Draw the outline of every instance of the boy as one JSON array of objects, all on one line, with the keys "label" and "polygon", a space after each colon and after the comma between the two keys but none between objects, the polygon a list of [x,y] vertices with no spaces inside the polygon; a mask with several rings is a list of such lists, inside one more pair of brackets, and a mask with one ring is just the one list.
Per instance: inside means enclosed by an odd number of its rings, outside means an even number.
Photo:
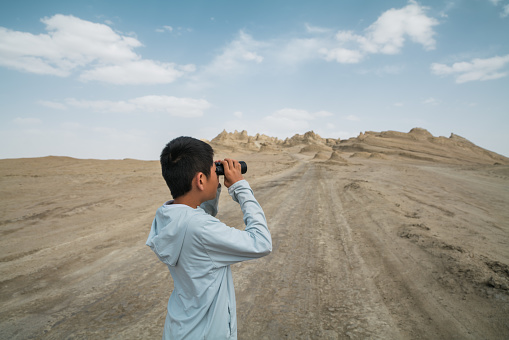
[{"label": "boy", "polygon": [[227,226],[214,217],[218,210],[218,201],[221,188],[213,159],[213,148],[206,143],[190,137],[180,137],[169,142],[163,150],[160,158],[163,176],[174,198],[158,209],[146,243],[168,267],[174,282],[174,289],[169,299],[163,335],[163,339],[237,339],[237,331],[235,292],[230,268],[230,264],[268,255],[272,249],[271,237],[262,208],[257,202],[249,185],[242,177],[240,164],[236,160],[226,159],[221,162],[224,169],[224,183],[233,200],[239,203],[244,216],[246,227],[244,232]]}]

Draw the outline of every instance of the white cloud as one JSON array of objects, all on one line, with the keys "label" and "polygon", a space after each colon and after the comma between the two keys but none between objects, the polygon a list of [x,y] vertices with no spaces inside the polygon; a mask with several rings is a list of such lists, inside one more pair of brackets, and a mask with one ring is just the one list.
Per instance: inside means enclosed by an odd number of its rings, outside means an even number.
[{"label": "white cloud", "polygon": [[435,44],[433,27],[439,24],[437,20],[426,15],[426,7],[420,6],[416,1],[409,1],[408,5],[400,9],[391,9],[383,13],[375,22],[365,29],[364,34],[360,35],[356,34],[352,31],[339,31],[336,35],[336,43],[338,46],[331,48],[322,48],[320,52],[326,60],[330,61],[334,60],[340,63],[357,63],[363,60],[363,58],[369,54],[396,54],[400,52],[407,38],[414,42],[422,45],[425,50],[431,50],[435,48]]},{"label": "white cloud", "polygon": [[223,48],[221,52],[207,65],[199,69],[195,75],[190,77],[191,81],[188,85],[192,88],[199,88],[215,86],[221,78],[232,78],[252,72],[253,66],[262,63],[264,59],[263,53],[269,44],[254,40],[250,35],[240,31],[237,37]]},{"label": "white cloud", "polygon": [[[138,56],[131,50],[142,45],[134,38],[118,35],[107,25],[88,22],[72,16],[66,16],[58,14],[50,18],[45,18],[41,20],[46,26],[47,34],[34,35],[30,33],[14,31],[0,27],[0,64],[17,68],[30,72],[63,76],[69,75],[71,70],[79,66],[83,66],[98,60],[102,62],[114,62],[130,60]],[[29,63],[36,62],[35,66]]]},{"label": "white cloud", "polygon": [[137,98],[130,100],[139,110],[147,112],[166,112],[174,116],[187,117],[198,117],[203,115],[203,111],[211,107],[211,104],[207,101],[203,99],[183,98],[179,98],[171,96],[158,96],[152,95]]},{"label": "white cloud", "polygon": [[274,112],[271,116],[277,118],[287,118],[293,120],[310,120],[314,119],[313,115],[305,110],[301,110],[288,108],[284,108]]},{"label": "white cloud", "polygon": [[354,115],[349,115],[346,117],[344,118],[350,121],[360,121],[360,118]]},{"label": "white cloud", "polygon": [[34,125],[38,125],[42,123],[42,122],[40,119],[36,118],[24,118],[18,117],[13,120],[14,123],[18,125],[29,126]]},{"label": "white cloud", "polygon": [[185,64],[187,65],[182,65],[178,66],[178,69],[182,71],[190,73],[190,72],[194,72],[196,70],[196,66],[193,64]]},{"label": "white cloud", "polygon": [[82,109],[86,109],[98,112],[113,112],[111,113],[120,112],[125,113],[132,112],[136,110],[136,106],[130,102],[122,101],[96,100],[93,101],[89,100],[79,100],[72,98],[66,99],[66,104],[69,106]]},{"label": "white cloud", "polygon": [[302,110],[290,108],[283,108],[285,109],[278,110],[262,119],[262,130],[266,133],[271,133],[276,136],[281,136],[289,133],[304,132],[308,131],[310,128],[310,122],[318,118],[331,117],[333,114],[327,111],[319,111],[312,113],[305,110]]},{"label": "white cloud", "polygon": [[434,74],[443,76],[450,75],[456,76],[456,83],[463,83],[477,80],[481,81],[497,79],[508,76],[507,67],[509,63],[509,55],[498,57],[500,56],[484,59],[475,58],[469,62],[458,62],[450,66],[438,63],[433,63],[431,66],[431,70]]},{"label": "white cloud", "polygon": [[[506,4],[502,6],[502,10],[499,17],[504,18],[508,16],[509,16],[509,4]],[[501,2],[502,4],[502,0],[489,0],[494,6],[498,6]]]},{"label": "white cloud", "polygon": [[134,52],[135,48],[142,46],[141,42],[131,36],[119,34],[106,25],[83,20],[73,16],[57,14],[49,18],[44,18],[40,21],[46,25],[47,34],[36,35],[26,32],[15,31],[0,27],[0,65],[31,73],[53,75],[63,77],[70,76],[73,71],[85,69],[80,78],[84,80],[96,80],[119,84],[149,84],[168,83],[183,75],[188,69],[178,67],[171,63],[164,63],[143,59]]},{"label": "white cloud", "polygon": [[64,123],[60,123],[60,127],[65,130],[67,131],[72,130],[81,129],[82,127],[82,125],[78,123],[74,122],[62,122]]},{"label": "white cloud", "polygon": [[265,131],[278,131],[274,134],[277,136],[283,134],[299,132],[304,132],[308,130],[310,126],[308,120],[296,119],[296,118],[280,116],[271,115],[271,116],[264,117],[262,121],[265,126]]},{"label": "white cloud", "polygon": [[[405,7],[398,9],[390,9],[383,14],[361,34],[357,34],[352,31],[340,31],[335,34],[329,29],[305,24],[306,32],[314,35],[310,38],[275,39],[266,41],[259,41],[243,31],[239,32],[237,37],[227,44],[217,56],[206,66],[198,70],[197,74],[191,78],[190,86],[199,88],[217,84],[220,79],[227,77],[235,77],[242,74],[253,73],[257,64],[266,63],[276,70],[294,66],[298,63],[319,59],[341,63],[355,64],[364,60],[368,54],[379,53],[392,54],[400,52],[406,40],[410,40],[422,45],[427,50],[433,49],[435,44],[433,27],[438,24],[437,20],[426,15],[426,8],[411,0]],[[392,67],[381,72],[390,73],[397,73],[401,71],[401,67]]]},{"label": "white cloud", "polygon": [[208,68],[212,72],[216,73],[218,72],[239,71],[244,68],[246,64],[257,63],[261,63],[264,58],[257,53],[263,45],[263,43],[256,41],[249,35],[240,30],[238,39],[233,41],[224,49],[222,54],[216,57]]},{"label": "white cloud", "polygon": [[305,110],[290,108],[285,108],[275,111],[271,114],[262,118],[252,121],[240,119],[227,121],[223,127],[229,130],[245,130],[255,133],[260,133],[279,138],[284,138],[292,136],[296,133],[304,133],[313,129],[320,129],[316,126],[327,126],[332,130],[333,124],[326,118],[334,115],[327,111],[310,112]]},{"label": "white cloud", "polygon": [[405,66],[403,65],[394,65],[390,66],[385,66],[376,70],[375,72],[378,76],[382,76],[386,74],[395,75],[399,74],[404,70]]},{"label": "white cloud", "polygon": [[78,100],[71,98],[65,101],[70,106],[83,109],[87,109],[99,112],[115,112],[122,113],[139,112],[143,113],[147,112],[151,113],[158,112],[168,113],[173,116],[186,117],[198,117],[202,116],[205,110],[211,107],[210,103],[203,99],[181,98],[170,96],[163,96],[150,95],[123,101],[110,101],[106,100],[100,101]]},{"label": "white cloud", "polygon": [[314,115],[316,117],[328,117],[333,116],[333,113],[326,111],[317,111],[319,112],[315,112]]},{"label": "white cloud", "polygon": [[421,6],[414,1],[410,1],[408,5],[401,9],[391,9],[382,14],[375,23],[368,27],[366,36],[369,42],[373,44],[381,53],[390,54],[399,53],[403,45],[406,35],[413,41],[422,45],[427,50],[435,49],[435,44],[433,26],[438,24],[438,20],[426,16],[425,12],[426,8]]},{"label": "white cloud", "polygon": [[203,68],[200,73],[194,78],[196,83],[206,82],[211,78],[215,78],[218,76],[235,76],[246,72],[250,66],[263,62],[264,58],[259,52],[265,47],[264,43],[254,40],[251,36],[240,30],[238,37],[230,43],[223,49],[222,53],[213,59],[211,63]]},{"label": "white cloud", "polygon": [[502,11],[500,15],[503,18],[507,17],[508,15],[509,17],[509,4],[507,4],[503,6]]},{"label": "white cloud", "polygon": [[193,32],[193,29],[191,28],[177,27],[177,35],[182,35],[182,32]]},{"label": "white cloud", "polygon": [[321,57],[320,50],[324,48],[324,45],[329,47],[330,43],[326,39],[310,38],[308,39],[296,38],[284,43],[274,44],[272,51],[280,61],[285,64],[292,64]]},{"label": "white cloud", "polygon": [[46,107],[59,110],[64,110],[68,108],[63,104],[58,102],[48,101],[38,101],[38,104]]},{"label": "white cloud", "polygon": [[330,61],[336,61],[339,63],[359,63],[364,57],[364,53],[360,52],[360,51],[342,48],[338,48],[330,49],[322,48],[319,52],[324,55],[325,60]]},{"label": "white cloud", "polygon": [[438,105],[440,102],[436,99],[432,97],[429,98],[423,101],[423,104],[428,105]]},{"label": "white cloud", "polygon": [[401,102],[397,102],[393,104],[394,106],[399,107],[403,107],[404,105],[405,104]]},{"label": "white cloud", "polygon": [[225,121],[222,127],[217,127],[206,132],[213,138],[217,134],[218,128],[222,129],[224,128],[228,131],[239,130],[237,131],[246,130],[250,134],[258,133],[283,139],[293,136],[297,133],[301,134],[313,130],[321,136],[335,138],[347,136],[346,134],[337,130],[335,124],[329,117],[334,116],[331,112],[325,111],[309,112],[309,111],[290,108],[284,108],[260,119],[252,120],[229,120]]},{"label": "white cloud", "polygon": [[239,119],[243,117],[243,113],[239,111],[237,111],[233,113],[235,117],[239,118]]},{"label": "white cloud", "polygon": [[141,60],[137,61],[133,61],[106,66],[100,66],[94,69],[82,72],[79,80],[86,81],[94,80],[117,84],[159,84],[171,83],[184,74],[183,71],[176,69],[176,65],[172,63],[165,63],[149,60]]},{"label": "white cloud", "polygon": [[[400,53],[407,39],[423,46],[424,50],[431,50],[435,48],[436,42],[434,38],[434,26],[438,25],[438,21],[426,14],[427,8],[412,0],[405,7],[398,9],[393,8],[381,14],[377,20],[366,28],[360,35],[351,30],[343,30],[333,34],[331,29],[305,24],[306,32],[315,35],[311,38],[295,38],[288,40],[256,41],[244,32],[240,32],[239,37],[225,48],[224,52],[210,65],[208,69],[217,69],[220,73],[238,71],[240,65],[246,65],[242,55],[246,55],[246,51],[254,54],[252,59],[261,62],[266,58],[273,57],[282,64],[291,66],[299,62],[317,59],[347,64],[358,64],[371,54],[395,54]],[[388,70],[388,72],[399,72],[400,68],[396,70]]]},{"label": "white cloud", "polygon": [[378,76],[379,77],[383,77],[387,75],[397,75],[402,73],[406,66],[404,65],[387,65],[374,69],[362,69],[358,71],[358,73],[363,75],[370,74],[374,74]]},{"label": "white cloud", "polygon": [[166,25],[161,28],[156,29],[156,32],[160,33],[169,32],[173,32],[173,27],[171,26]]},{"label": "white cloud", "polygon": [[307,23],[305,23],[305,27],[307,32],[310,33],[315,33],[319,34],[332,32],[331,31],[330,29],[316,26],[313,26]]},{"label": "white cloud", "polygon": [[445,7],[439,12],[439,16],[443,18],[447,18],[449,17],[448,13],[454,9],[457,5],[458,4],[452,1],[449,1],[444,4]]}]

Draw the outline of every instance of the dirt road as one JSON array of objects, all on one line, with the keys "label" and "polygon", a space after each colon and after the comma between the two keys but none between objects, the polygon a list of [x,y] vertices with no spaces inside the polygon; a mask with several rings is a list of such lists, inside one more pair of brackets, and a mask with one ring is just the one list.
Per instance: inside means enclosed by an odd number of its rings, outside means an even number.
[{"label": "dirt road", "polygon": [[[315,161],[302,155],[246,155],[241,156],[251,165],[247,178],[265,211],[273,239],[273,253],[267,257],[234,265],[232,269],[236,288],[239,339],[416,339],[503,339],[509,337],[509,211],[509,169],[503,166],[445,166],[423,162],[393,163],[383,160],[356,160],[347,165]],[[155,209],[169,197],[160,176],[157,162],[119,161],[84,161],[51,158],[25,161],[5,160],[0,162],[2,205],[0,220],[0,288],[0,339],[43,338],[47,339],[80,338],[157,339],[161,337],[166,304],[173,285],[167,269],[144,244]],[[232,226],[242,227],[242,217],[236,204],[224,193],[221,198],[219,218]]]},{"label": "dirt road", "polygon": [[335,339],[347,337],[360,338],[378,337],[392,339],[399,337],[398,331],[375,285],[354,241],[352,230],[345,216],[341,199],[334,180],[326,169],[313,163],[302,163],[289,173],[254,188],[266,212],[272,230],[274,246],[273,254],[265,260],[252,264],[242,264],[238,274],[238,302],[240,333],[246,338],[288,339],[305,338]]},{"label": "dirt road", "polygon": [[[463,210],[463,202],[428,206],[422,202],[410,202],[402,192],[411,192],[426,202],[431,198],[417,189],[432,191],[421,182],[408,187],[420,170],[415,166],[380,168],[377,163],[340,167],[308,162],[301,164],[288,174],[255,187],[269,219],[274,239],[274,252],[268,259],[252,264],[242,264],[237,272],[240,334],[257,339],[306,338],[382,338],[386,339],[407,338],[454,339],[505,338],[508,333],[508,308],[507,291],[495,292],[486,286],[490,273],[488,254],[481,255],[467,250],[471,241],[465,236],[455,240],[458,232],[449,237],[436,220],[447,218],[458,220],[454,212],[447,210],[448,204]],[[485,234],[494,244],[498,236],[507,245],[507,214],[503,205],[491,206],[491,211],[502,215],[496,223],[504,222],[506,230],[496,237],[497,229]],[[414,242],[421,231],[432,234],[427,241],[422,234],[420,242]],[[462,197],[458,199],[475,201],[482,197]],[[507,199],[507,186],[498,199]],[[480,225],[471,224],[465,227],[477,231]],[[444,186],[451,181],[447,177],[440,180]],[[429,184],[431,175],[420,178]],[[405,187],[398,185],[392,181],[405,182]],[[503,266],[505,271],[502,275],[507,279],[507,266]],[[460,193],[449,192],[449,199]],[[427,214],[426,208],[434,210]]]}]

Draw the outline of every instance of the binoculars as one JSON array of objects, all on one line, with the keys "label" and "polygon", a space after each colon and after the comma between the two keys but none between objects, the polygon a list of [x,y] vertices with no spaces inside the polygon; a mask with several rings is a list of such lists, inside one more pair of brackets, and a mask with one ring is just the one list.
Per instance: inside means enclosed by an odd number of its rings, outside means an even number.
[{"label": "binoculars", "polygon": [[[221,162],[217,162],[215,163],[216,167],[216,174],[219,175],[224,175],[224,170],[223,166]],[[239,161],[239,162],[241,166],[241,173],[244,174],[247,172],[247,164],[243,161]]]}]

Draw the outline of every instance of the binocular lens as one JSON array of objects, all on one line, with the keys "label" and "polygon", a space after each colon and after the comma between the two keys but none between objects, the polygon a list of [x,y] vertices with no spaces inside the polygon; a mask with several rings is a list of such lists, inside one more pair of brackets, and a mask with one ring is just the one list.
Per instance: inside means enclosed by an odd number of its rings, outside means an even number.
[{"label": "binocular lens", "polygon": [[[215,163],[216,167],[216,174],[219,175],[224,175],[224,169],[222,163],[218,162]],[[241,166],[241,173],[244,174],[247,172],[247,164],[243,161],[239,161],[239,162]]]}]

